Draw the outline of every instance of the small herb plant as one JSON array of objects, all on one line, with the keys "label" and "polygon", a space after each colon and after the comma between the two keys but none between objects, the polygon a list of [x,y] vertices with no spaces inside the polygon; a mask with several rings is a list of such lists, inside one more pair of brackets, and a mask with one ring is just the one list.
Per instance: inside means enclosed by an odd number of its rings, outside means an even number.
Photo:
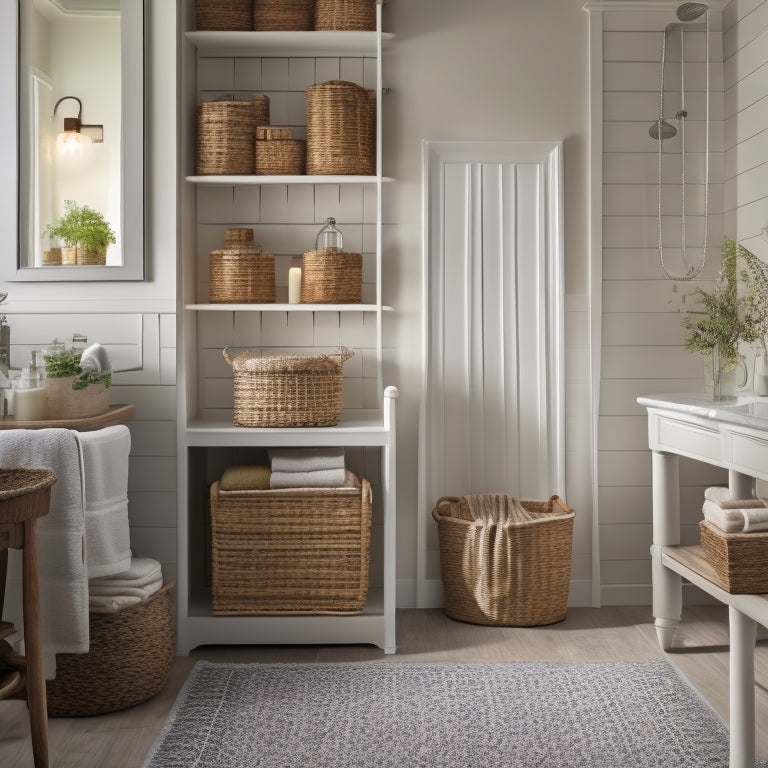
[{"label": "small herb plant", "polygon": [[62,349],[54,352],[46,352],[43,356],[47,378],[62,378],[74,376],[76,377],[72,384],[72,390],[84,390],[90,384],[103,382],[107,390],[111,385],[111,373],[99,373],[90,369],[83,369],[80,364],[81,351],[70,349]]},{"label": "small herb plant", "polygon": [[48,238],[61,240],[68,248],[76,246],[89,251],[97,251],[105,249],[116,242],[116,235],[102,214],[86,205],[78,206],[75,201],[67,200],[65,204],[65,212],[56,223],[47,225],[44,233]]}]

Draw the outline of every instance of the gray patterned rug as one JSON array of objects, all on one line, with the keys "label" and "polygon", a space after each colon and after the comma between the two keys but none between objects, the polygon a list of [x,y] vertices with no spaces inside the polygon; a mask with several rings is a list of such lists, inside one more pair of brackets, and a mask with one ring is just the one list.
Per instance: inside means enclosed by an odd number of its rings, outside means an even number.
[{"label": "gray patterned rug", "polygon": [[162,734],[146,759],[145,768],[464,768],[728,768],[728,731],[722,720],[665,659],[654,659],[646,661],[575,664],[565,663],[431,663],[383,662],[344,664],[223,664],[198,661],[180,694]]}]

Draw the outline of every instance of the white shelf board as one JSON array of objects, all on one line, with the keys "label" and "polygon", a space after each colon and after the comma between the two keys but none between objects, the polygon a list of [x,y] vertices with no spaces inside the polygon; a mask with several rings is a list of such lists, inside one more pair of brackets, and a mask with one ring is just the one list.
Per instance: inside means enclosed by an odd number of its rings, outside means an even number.
[{"label": "white shelf board", "polygon": [[[255,311],[259,312],[266,311],[279,311],[292,312],[296,311],[327,312],[377,312],[377,304],[356,304],[352,303],[338,304],[318,304],[314,303],[298,304],[276,303],[255,303],[251,304],[243,303],[219,303],[213,304],[204,303],[200,304],[186,304],[184,309],[198,311]],[[382,306],[383,311],[392,311],[390,306]]]},{"label": "white shelf board", "polygon": [[274,447],[297,446],[381,446],[390,444],[391,434],[384,425],[383,412],[377,409],[345,410],[339,423],[335,426],[298,428],[262,428],[240,427],[232,424],[232,411],[224,411],[220,414],[199,416],[188,421],[185,430],[185,440],[188,447],[230,447],[259,445]]},{"label": "white shelf board", "polygon": [[[187,40],[195,46],[200,56],[254,56],[333,57],[343,56],[354,57],[375,57],[377,53],[377,41],[378,33],[373,31],[292,31],[288,32],[274,31],[188,31],[186,35]],[[391,33],[380,33],[382,45],[392,38]]]},{"label": "white shelf board", "polygon": [[[225,185],[229,186],[238,185],[305,184],[372,184],[377,182],[377,176],[351,175],[246,175],[193,175],[185,177],[187,181],[199,185]],[[391,177],[384,177],[381,181],[388,182],[394,181]]]}]

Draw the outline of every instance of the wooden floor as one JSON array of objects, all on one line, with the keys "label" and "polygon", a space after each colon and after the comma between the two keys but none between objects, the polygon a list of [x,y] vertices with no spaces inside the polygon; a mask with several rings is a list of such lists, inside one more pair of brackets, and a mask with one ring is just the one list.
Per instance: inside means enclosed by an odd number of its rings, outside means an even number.
[{"label": "wooden floor", "polygon": [[[570,609],[566,621],[547,627],[523,629],[482,627],[452,621],[440,610],[407,610],[398,612],[398,654],[388,656],[371,646],[207,647],[176,660],[170,680],[164,690],[150,701],[123,712],[91,718],[58,718],[49,720],[50,749],[53,768],[131,768],[141,766],[146,754],[158,736],[178,692],[196,659],[254,662],[311,662],[384,660],[388,662],[473,661],[524,661],[533,660],[578,662],[624,660],[642,660],[663,655],[657,643],[648,607],[608,607],[599,609]],[[728,633],[726,608],[718,606],[687,607],[674,649],[666,657],[683,671],[727,722],[728,714]],[[20,701],[0,701],[0,767],[13,768],[33,765],[25,703]],[[756,654],[758,745],[758,759],[768,759],[768,643],[760,640]]]}]

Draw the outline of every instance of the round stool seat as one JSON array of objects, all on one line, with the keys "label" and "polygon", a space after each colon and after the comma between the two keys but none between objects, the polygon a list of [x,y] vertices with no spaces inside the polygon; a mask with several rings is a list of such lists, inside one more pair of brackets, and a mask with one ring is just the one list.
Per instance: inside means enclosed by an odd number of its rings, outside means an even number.
[{"label": "round stool seat", "polygon": [[44,469],[32,469],[13,468],[9,469],[0,469],[0,523],[15,523],[34,517],[44,516],[48,511],[47,499],[45,504],[25,503],[24,497],[32,496],[51,487],[56,481],[56,476],[52,471]]}]

